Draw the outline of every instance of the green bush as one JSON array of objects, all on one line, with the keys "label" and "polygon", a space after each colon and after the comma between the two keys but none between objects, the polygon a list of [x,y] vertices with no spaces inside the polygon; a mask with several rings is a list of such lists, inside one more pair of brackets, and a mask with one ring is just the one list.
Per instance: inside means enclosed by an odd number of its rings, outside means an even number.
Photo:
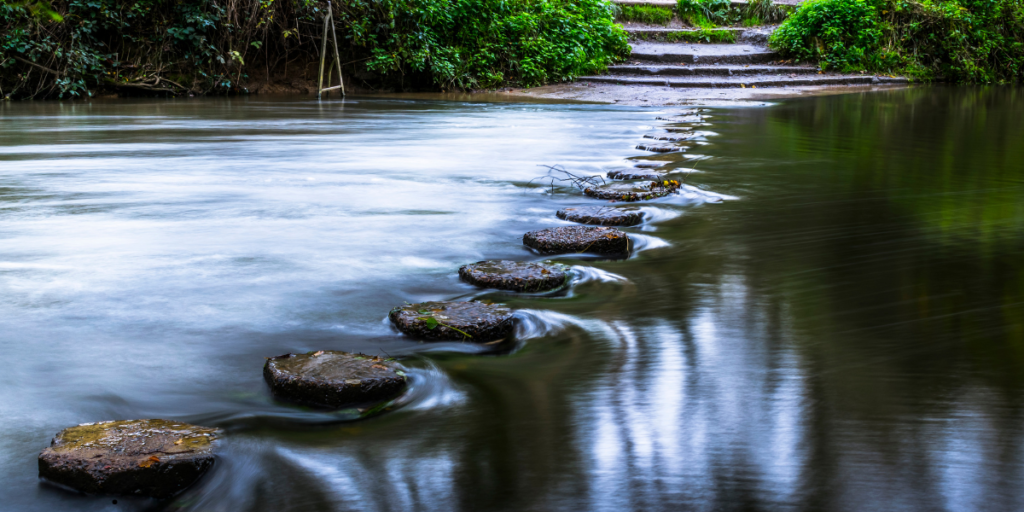
[{"label": "green bush", "polygon": [[739,11],[732,8],[730,0],[677,0],[677,10],[681,19],[696,27],[708,29],[721,25],[730,25],[740,21],[741,16]]},{"label": "green bush", "polygon": [[[192,93],[241,92],[251,70],[262,75],[294,63],[292,69],[317,61],[325,3],[309,0],[57,0],[45,5],[44,0],[0,1],[0,94],[13,97],[81,97],[103,87],[151,93]],[[367,85],[382,87],[474,88],[507,85],[533,86],[597,72],[629,53],[625,32],[615,24],[608,4],[603,0],[336,0],[334,11],[346,74],[359,74]]]},{"label": "green bush", "polygon": [[672,9],[668,8],[646,5],[619,5],[620,13],[618,17],[621,21],[637,22],[647,24],[662,25],[667,25],[673,17]]},{"label": "green bush", "polygon": [[874,8],[867,0],[811,0],[806,2],[773,33],[770,40],[772,47],[785,55],[802,60],[820,59],[826,69],[836,69],[844,71],[863,69],[868,55],[877,49],[882,35],[879,21]]},{"label": "green bush", "polygon": [[810,0],[799,7],[770,38],[771,47],[787,56],[802,60],[818,60],[823,68],[844,71],[866,70],[888,74],[903,74],[923,80],[946,79],[957,82],[984,83],[1019,83],[1024,81],[1024,3],[1020,0],[950,0],[921,2],[906,0]]}]

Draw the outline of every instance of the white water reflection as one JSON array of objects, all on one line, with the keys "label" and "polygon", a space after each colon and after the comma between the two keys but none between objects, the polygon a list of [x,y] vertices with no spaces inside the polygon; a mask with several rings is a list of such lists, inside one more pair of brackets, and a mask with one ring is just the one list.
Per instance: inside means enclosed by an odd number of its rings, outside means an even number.
[{"label": "white water reflection", "polygon": [[717,307],[710,307],[696,313],[683,327],[663,321],[639,328],[622,321],[612,322],[603,337],[614,349],[606,379],[576,408],[579,451],[590,456],[592,466],[588,510],[664,510],[684,504],[689,510],[712,510],[720,506],[733,507],[740,503],[721,503],[722,486],[736,485],[730,481],[742,474],[749,475],[747,499],[779,505],[799,503],[800,483],[808,463],[803,428],[807,412],[803,380],[793,353],[771,351],[759,346],[767,340],[750,337],[751,332],[740,328],[743,322],[757,320],[745,311],[743,297],[730,297]]}]

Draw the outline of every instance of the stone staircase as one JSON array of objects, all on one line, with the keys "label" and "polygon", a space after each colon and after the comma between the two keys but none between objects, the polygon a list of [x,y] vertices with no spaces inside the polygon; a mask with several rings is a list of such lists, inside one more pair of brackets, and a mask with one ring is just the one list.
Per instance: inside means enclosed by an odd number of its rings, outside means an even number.
[{"label": "stone staircase", "polygon": [[[671,28],[646,26],[629,23],[621,23],[629,35],[632,51],[628,63],[610,66],[606,75],[579,77],[580,82],[691,88],[839,86],[907,83],[906,78],[860,74],[845,74],[820,71],[816,66],[809,64],[794,64],[785,62],[767,47],[768,36],[775,27],[767,26],[745,28],[739,27],[723,27],[715,30],[732,32],[737,42],[728,44],[715,43],[661,42],[667,40],[692,40],[701,30],[683,27],[678,20],[673,20]],[[611,0],[618,5],[650,5],[662,7],[675,7],[675,0]],[[747,2],[733,0],[734,7],[743,7]],[[776,0],[776,3],[797,3],[798,0]]]}]

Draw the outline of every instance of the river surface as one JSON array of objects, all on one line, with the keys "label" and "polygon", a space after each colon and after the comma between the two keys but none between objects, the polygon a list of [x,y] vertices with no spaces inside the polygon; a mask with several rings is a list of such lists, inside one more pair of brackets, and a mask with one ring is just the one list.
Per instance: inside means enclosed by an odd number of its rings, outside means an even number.
[{"label": "river surface", "polygon": [[[365,97],[323,102],[259,99],[0,104],[0,348],[6,365],[0,375],[0,509],[14,511],[182,510],[187,511],[304,511],[1019,510],[1024,497],[1024,90],[1004,88],[921,88],[720,107],[678,119],[687,107],[645,108]],[[576,268],[574,284],[562,293],[518,296],[478,290],[457,280],[458,266],[483,259],[539,259],[520,244],[525,231],[567,224],[554,216],[559,207],[594,203],[565,183],[543,178],[555,164],[577,175],[594,175],[640,162],[662,163],[692,188],[646,205],[649,223],[629,230],[638,250],[626,261],[560,256]],[[201,483],[169,502],[73,494],[37,480],[36,457],[57,431],[80,422],[151,417],[181,420],[225,429],[218,462]],[[323,349],[390,355],[412,368],[412,389],[389,411],[369,418],[300,408],[272,400],[260,372],[266,356]],[[515,342],[496,351],[468,344],[419,344],[387,325],[386,312],[407,300],[497,299],[519,310]],[[685,152],[654,155],[635,148],[666,128],[694,128]]]}]

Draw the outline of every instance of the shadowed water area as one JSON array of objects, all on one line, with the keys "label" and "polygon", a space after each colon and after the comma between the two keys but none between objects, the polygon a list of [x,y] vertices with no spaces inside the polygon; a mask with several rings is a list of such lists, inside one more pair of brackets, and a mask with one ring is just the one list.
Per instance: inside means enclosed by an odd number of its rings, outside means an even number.
[{"label": "shadowed water area", "polygon": [[[0,348],[5,359],[0,406],[0,510],[372,511],[667,510],[1014,510],[1024,499],[1024,94],[1020,89],[924,88],[793,100],[767,106],[710,109],[685,152],[654,155],[635,149],[683,109],[366,98],[324,102],[261,99],[1,104],[0,109]],[[484,259],[541,260],[522,245],[523,232],[568,224],[554,215],[561,208],[605,203],[535,180],[556,163],[577,174],[595,174],[652,160],[683,170],[703,156],[682,194],[643,203],[646,223],[626,229],[638,250],[624,261],[558,255],[575,270],[572,285],[555,293],[518,295],[484,291],[458,281],[458,267]],[[79,495],[38,482],[35,458],[59,430],[80,422],[158,417],[224,429],[217,464],[199,484],[169,502]],[[332,349],[398,357],[409,370],[410,389],[382,414],[308,409],[273,400],[261,374],[265,356]],[[472,297],[500,301],[518,310],[516,338],[498,348],[459,343],[421,344],[399,334],[385,321],[390,308],[416,302]]]}]

